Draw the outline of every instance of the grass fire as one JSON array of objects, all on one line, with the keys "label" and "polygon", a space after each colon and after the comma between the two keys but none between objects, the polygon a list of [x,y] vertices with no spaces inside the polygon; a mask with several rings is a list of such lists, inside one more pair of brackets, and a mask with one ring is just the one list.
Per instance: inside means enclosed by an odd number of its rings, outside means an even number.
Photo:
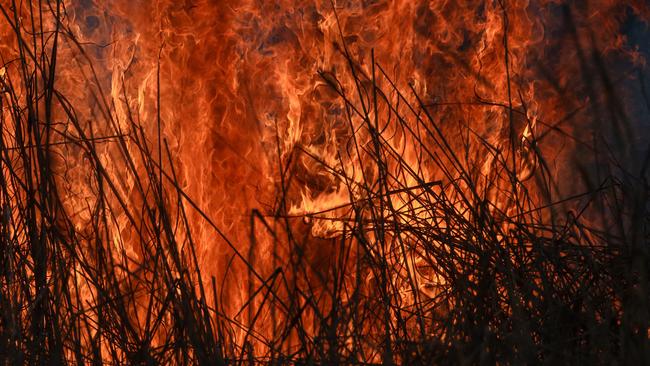
[{"label": "grass fire", "polygon": [[564,364],[641,365],[650,363],[650,85],[647,62],[650,57],[650,4],[644,0],[457,0],[185,0],[0,0],[0,358],[2,365],[158,365],[320,364],[385,365]]}]

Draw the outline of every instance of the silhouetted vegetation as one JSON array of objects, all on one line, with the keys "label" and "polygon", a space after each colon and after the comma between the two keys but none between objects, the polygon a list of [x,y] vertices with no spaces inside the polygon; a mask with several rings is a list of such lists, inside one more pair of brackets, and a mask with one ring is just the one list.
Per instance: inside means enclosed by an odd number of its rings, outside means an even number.
[{"label": "silhouetted vegetation", "polygon": [[[182,188],[163,135],[146,136],[142,124],[160,124],[160,120],[141,121],[129,110],[130,120],[115,120],[111,98],[90,85],[99,113],[92,122],[80,120],[74,106],[57,88],[57,54],[62,40],[75,45],[73,33],[65,26],[62,3],[53,1],[22,14],[14,4],[0,5],[2,23],[12,26],[17,58],[2,60],[0,162],[1,245],[0,252],[0,357],[4,364],[243,364],[255,362],[313,364],[646,364],[650,362],[649,227],[648,154],[628,148],[636,130],[648,123],[649,102],[643,68],[624,87],[635,98],[635,111],[628,110],[614,69],[589,45],[575,44],[585,57],[574,60],[583,73],[584,88],[562,92],[594,95],[581,110],[561,121],[545,121],[540,135],[507,134],[506,143],[497,146],[468,127],[436,119],[433,105],[412,89],[400,90],[379,64],[358,65],[343,43],[340,49],[348,68],[338,74],[322,71],[322,79],[338,94],[349,129],[335,167],[302,147],[277,153],[280,195],[272,212],[251,211],[251,225],[263,228],[287,257],[267,272],[257,269],[255,230],[248,243],[233,243]],[[223,309],[230,299],[221,290],[220,278],[207,279],[200,267],[188,212],[198,214],[248,271],[229,278],[247,282],[249,299],[235,317]],[[349,203],[326,212],[292,215],[287,196],[296,183],[291,164],[296,159],[311,159],[349,194]],[[560,138],[578,113],[588,127],[576,147],[568,182],[557,182],[541,146],[545,139]],[[530,123],[524,109],[478,100],[473,103],[501,110],[507,128]],[[76,179],[90,194],[72,201],[66,183]],[[395,146],[395,135],[412,145],[418,154],[407,159]],[[308,233],[314,223],[330,223],[333,231],[319,238]],[[92,70],[81,44],[76,45],[81,70]],[[577,188],[569,195],[560,195],[559,184]],[[321,258],[313,246],[327,246],[327,258]],[[571,12],[565,7],[565,25],[571,30]],[[353,86],[338,82],[341,76],[352,77]],[[134,189],[125,193],[122,182],[128,180]],[[95,76],[91,73],[84,78],[91,85]]]}]

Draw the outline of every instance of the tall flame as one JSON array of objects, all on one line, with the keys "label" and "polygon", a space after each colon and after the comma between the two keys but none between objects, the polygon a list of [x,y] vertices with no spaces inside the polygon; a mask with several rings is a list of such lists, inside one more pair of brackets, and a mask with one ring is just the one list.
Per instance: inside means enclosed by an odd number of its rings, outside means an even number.
[{"label": "tall flame", "polygon": [[[148,252],[147,242],[157,226],[169,222],[179,236],[173,241],[188,264],[194,255],[199,273],[193,283],[217,289],[206,296],[211,304],[221,297],[220,310],[240,326],[229,330],[240,346],[251,341],[251,328],[259,339],[274,339],[279,322],[302,321],[309,337],[321,331],[309,323],[319,311],[337,306],[326,299],[332,277],[345,284],[364,283],[366,295],[387,290],[381,281],[392,283],[405,309],[439,295],[457,279],[445,278],[434,268],[446,266],[417,245],[419,239],[435,244],[442,238],[417,238],[403,228],[427,224],[451,233],[461,229],[421,202],[452,202],[450,208],[470,222],[482,214],[470,208],[478,202],[502,221],[504,238],[529,211],[581,192],[584,187],[569,181],[572,158],[582,151],[574,135],[595,128],[583,113],[584,106],[603,96],[591,94],[580,69],[589,45],[603,55],[644,61],[620,36],[619,27],[629,13],[647,19],[650,10],[644,1],[598,0],[568,8],[557,1],[297,1],[179,1],[150,1],[64,1],[58,20],[51,5],[42,4],[46,29],[63,28],[57,48],[56,88],[59,101],[52,112],[58,125],[52,126],[52,164],[65,211],[75,227],[68,235],[89,236],[97,226],[95,212],[112,207],[106,216],[109,239],[120,264],[117,277],[124,280],[157,254]],[[2,42],[0,50],[4,63],[2,78],[21,72],[9,60],[18,56],[19,44]],[[355,260],[383,256],[393,271],[355,271]],[[309,288],[314,293],[297,301],[305,310],[282,308],[295,288]],[[144,321],[151,298],[144,294],[130,312],[135,324]],[[89,305],[102,299],[89,283],[82,297]],[[539,212],[540,221],[550,223],[556,219],[553,209]],[[115,184],[97,183],[97,165]],[[82,144],[70,142],[91,140],[96,156],[89,156]],[[344,255],[350,256],[342,274],[334,272],[338,261]],[[278,300],[271,307],[259,293],[272,293]],[[289,350],[300,334],[292,334],[281,346]],[[261,342],[254,344],[260,355],[272,347]],[[12,27],[3,24],[3,39],[11,39]],[[142,185],[138,178],[147,176],[159,184]],[[29,28],[31,20],[21,15],[19,27]],[[100,191],[112,191],[107,202],[98,199]],[[387,237],[393,247],[375,247]],[[406,317],[405,312],[389,310],[392,317]],[[3,9],[14,9],[15,3],[4,0]],[[86,252],[92,262],[93,245],[91,239]],[[172,207],[172,216],[164,218],[164,207]],[[415,320],[405,321],[412,330],[418,327]],[[5,126],[2,134],[13,135],[12,127]],[[182,278],[181,270],[169,269],[174,276]],[[74,106],[74,120],[66,106]]]}]

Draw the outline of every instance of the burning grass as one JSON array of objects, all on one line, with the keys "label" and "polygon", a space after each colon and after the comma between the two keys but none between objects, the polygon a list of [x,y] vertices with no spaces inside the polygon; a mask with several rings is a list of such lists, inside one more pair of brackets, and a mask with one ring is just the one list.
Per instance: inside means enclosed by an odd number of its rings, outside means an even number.
[{"label": "burning grass", "polygon": [[[648,217],[647,156],[635,153],[628,142],[650,109],[642,73],[627,85],[644,113],[631,112],[620,91],[619,74],[595,50],[574,38],[583,88],[564,92],[567,99],[584,92],[593,98],[556,121],[542,121],[529,112],[525,98],[508,89],[508,104],[479,98],[467,103],[447,103],[427,99],[414,82],[402,89],[373,55],[362,65],[342,42],[338,49],[344,68],[320,72],[320,79],[337,104],[339,124],[330,135],[341,147],[329,155],[318,145],[284,144],[277,119],[272,153],[276,185],[275,201],[266,208],[250,211],[246,242],[234,242],[186,190],[178,168],[182,163],[169,146],[159,113],[143,116],[124,88],[120,98],[108,97],[84,47],[69,28],[62,3],[54,1],[37,8],[13,3],[1,5],[2,22],[10,26],[12,39],[3,53],[1,163],[0,354],[5,364],[169,364],[303,363],[308,364],[519,364],[523,363],[642,364],[649,362]],[[95,111],[92,121],[80,119],[86,106],[73,104],[57,87],[61,71],[58,61],[73,54],[80,88],[85,90]],[[489,116],[499,121],[497,133],[486,134],[473,123],[439,118],[471,108],[491,110]],[[226,245],[228,259],[217,278],[203,262],[200,249],[206,237]],[[572,140],[568,174],[557,174],[547,148],[549,139]],[[567,137],[581,128],[594,130],[593,139]],[[567,5],[564,20],[571,35],[573,17]],[[300,170],[304,165],[319,173],[314,178]],[[209,234],[195,235],[197,221]],[[574,132],[563,128],[580,119]],[[549,76],[549,85],[560,84]]]}]

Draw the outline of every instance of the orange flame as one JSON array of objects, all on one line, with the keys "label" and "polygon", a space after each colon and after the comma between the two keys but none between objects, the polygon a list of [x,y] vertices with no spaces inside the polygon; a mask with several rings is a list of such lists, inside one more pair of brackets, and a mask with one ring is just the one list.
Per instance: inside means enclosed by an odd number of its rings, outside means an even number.
[{"label": "orange flame", "polygon": [[[390,279],[404,304],[415,304],[418,296],[433,298],[449,284],[433,267],[443,265],[412,243],[407,233],[377,231],[376,223],[399,226],[427,224],[455,229],[420,203],[417,196],[450,196],[454,209],[470,221],[472,214],[462,195],[475,190],[492,212],[502,213],[505,234],[511,218],[564,194],[580,191],[569,184],[556,186],[557,192],[541,192],[538,178],[543,163],[546,175],[560,182],[577,147],[567,139],[543,138],[560,130],[566,135],[589,127],[579,120],[563,127],[562,120],[586,103],[583,92],[567,95],[562,90],[583,87],[575,59],[583,56],[576,44],[591,44],[604,52],[618,52],[627,46],[617,30],[627,10],[615,0],[592,1],[588,9],[575,9],[575,30],[557,40],[549,31],[559,27],[562,9],[556,1],[314,1],[122,1],[87,1],[66,2],[62,26],[67,31],[58,48],[57,89],[74,107],[78,125],[73,125],[61,103],[53,112],[61,122],[52,140],[66,142],[91,138],[106,175],[114,178],[110,202],[100,202],[97,191],[110,189],[93,183],[97,164],[76,144],[53,145],[52,156],[65,209],[74,222],[74,236],[90,235],[95,211],[110,206],[108,238],[123,266],[116,269],[123,280],[151,255],[143,242],[152,227],[139,227],[162,213],[145,211],[144,206],[172,207],[187,199],[187,227],[177,223],[179,238],[175,243],[187,257],[190,232],[202,278],[194,279],[207,285],[214,277],[226,314],[242,326],[232,331],[241,346],[251,326],[264,339],[274,338],[276,312],[257,297],[249,304],[250,293],[276,286],[277,269],[289,269],[294,248],[282,246],[287,235],[304,235],[301,251],[309,264],[309,276],[328,275],[339,250],[337,240],[352,236],[350,222],[362,222],[368,243],[378,242],[377,234],[390,236],[398,254],[386,260],[393,268]],[[134,173],[154,176],[170,192],[157,204],[156,186],[140,187]],[[347,273],[344,281],[363,281],[371,292],[382,280],[378,273],[368,272],[363,275]],[[16,56],[17,44],[1,44],[0,52],[6,64],[1,77],[19,72],[7,61]],[[141,297],[131,317],[143,322],[150,298]],[[382,170],[373,143],[379,139],[390,153]],[[518,182],[516,192],[502,193],[511,182],[503,167],[514,169]],[[648,5],[639,0],[628,4],[637,15],[648,16]],[[368,183],[387,179],[392,190],[368,191]],[[288,282],[298,287],[307,278],[282,272]],[[101,296],[88,286],[82,298],[91,303]],[[152,154],[156,166],[139,157],[143,147]],[[474,176],[481,187],[466,187],[463,176]],[[305,308],[312,301],[327,309],[327,300],[302,299]],[[305,332],[315,332],[308,323],[310,315],[304,314]],[[465,156],[445,156],[445,151],[465,151]],[[165,176],[176,175],[179,186],[173,186]],[[427,125],[422,114],[428,113],[436,126]],[[122,204],[137,208],[130,214],[120,208]],[[380,208],[373,207],[381,197],[389,198]],[[124,146],[116,143],[116,136],[126,137]],[[556,74],[554,86],[544,74]],[[551,161],[539,162],[539,156],[551,156]],[[123,155],[133,168],[126,172]],[[371,254],[382,257],[388,247]],[[277,287],[277,297],[289,296]],[[168,219],[181,222],[181,214]],[[359,246],[351,256],[361,256]],[[405,165],[417,171],[403,171]]]}]

